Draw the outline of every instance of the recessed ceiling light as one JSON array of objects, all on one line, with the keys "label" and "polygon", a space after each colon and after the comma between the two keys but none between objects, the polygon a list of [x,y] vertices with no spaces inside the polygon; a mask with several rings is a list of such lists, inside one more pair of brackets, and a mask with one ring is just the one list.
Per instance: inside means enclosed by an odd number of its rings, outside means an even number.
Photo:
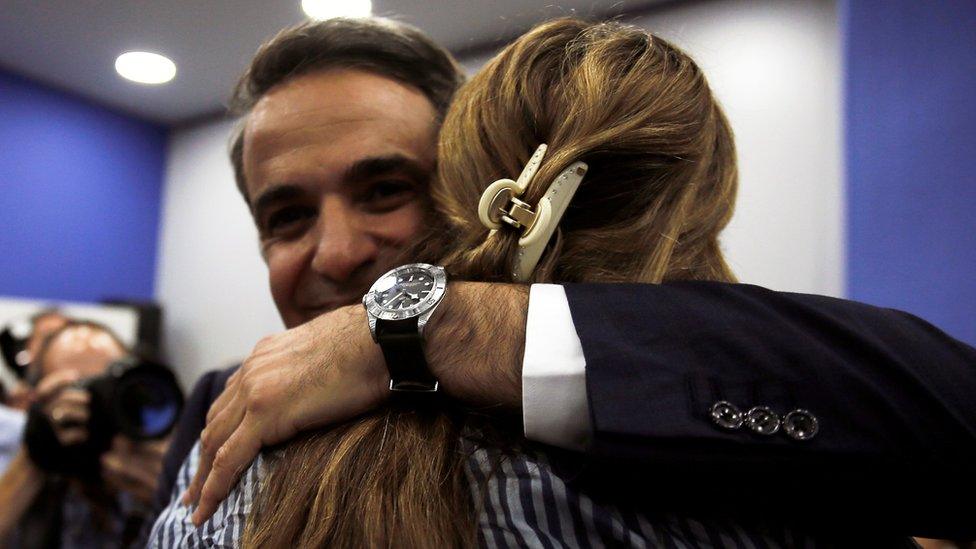
[{"label": "recessed ceiling light", "polygon": [[301,6],[306,15],[313,19],[320,20],[338,17],[369,17],[372,13],[372,5],[371,0],[302,0]]},{"label": "recessed ceiling light", "polygon": [[116,71],[125,78],[139,83],[150,84],[161,84],[172,80],[176,73],[176,66],[169,58],[155,53],[136,51],[122,53],[115,61]]}]

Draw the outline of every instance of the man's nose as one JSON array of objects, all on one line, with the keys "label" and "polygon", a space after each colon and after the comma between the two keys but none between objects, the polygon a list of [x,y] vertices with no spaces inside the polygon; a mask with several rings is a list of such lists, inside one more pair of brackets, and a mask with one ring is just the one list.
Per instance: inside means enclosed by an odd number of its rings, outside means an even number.
[{"label": "man's nose", "polygon": [[318,240],[311,266],[315,272],[335,282],[346,282],[357,269],[376,260],[378,245],[370,235],[368,225],[363,223],[362,214],[341,198],[327,199],[323,204],[318,221]]}]

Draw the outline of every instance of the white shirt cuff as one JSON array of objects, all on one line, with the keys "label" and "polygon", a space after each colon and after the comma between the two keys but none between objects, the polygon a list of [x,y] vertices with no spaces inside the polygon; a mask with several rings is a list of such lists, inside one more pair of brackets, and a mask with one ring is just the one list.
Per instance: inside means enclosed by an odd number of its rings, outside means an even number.
[{"label": "white shirt cuff", "polygon": [[533,284],[530,291],[522,373],[522,399],[525,436],[531,440],[570,450],[585,450],[592,437],[586,389],[585,362],[582,346],[574,325],[564,287],[552,284]]}]

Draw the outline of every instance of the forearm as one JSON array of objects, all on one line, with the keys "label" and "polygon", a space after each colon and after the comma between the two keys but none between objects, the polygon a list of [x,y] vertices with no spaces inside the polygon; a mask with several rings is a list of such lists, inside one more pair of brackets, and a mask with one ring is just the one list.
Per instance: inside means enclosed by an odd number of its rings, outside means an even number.
[{"label": "forearm", "polygon": [[[260,448],[284,442],[300,431],[336,424],[373,410],[390,397],[390,379],[381,348],[371,339],[366,311],[362,305],[351,305],[318,317],[302,325],[262,340],[229,381],[223,394],[209,407],[207,426],[201,434],[201,456],[195,476],[183,497],[184,504],[198,504],[191,519],[198,525],[211,516],[248,464],[252,462]],[[528,287],[453,282],[424,330],[425,354],[430,372],[440,380],[442,392],[462,402],[465,406],[519,413],[521,401],[521,370],[528,299]]]},{"label": "forearm", "polygon": [[452,282],[444,299],[425,328],[426,355],[431,371],[440,381],[447,394],[469,405],[483,407],[498,407],[514,412],[521,408],[521,369],[524,350],[529,287],[521,285],[465,282]]},{"label": "forearm", "polygon": [[6,471],[0,479],[0,540],[6,539],[39,493],[43,485],[43,473],[30,460],[25,449],[21,449],[11,462]]}]

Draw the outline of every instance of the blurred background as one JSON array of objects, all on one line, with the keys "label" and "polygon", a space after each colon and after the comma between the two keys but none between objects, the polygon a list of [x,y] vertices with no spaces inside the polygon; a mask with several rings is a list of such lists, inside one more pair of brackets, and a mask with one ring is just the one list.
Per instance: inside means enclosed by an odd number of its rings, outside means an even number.
[{"label": "blurred background", "polygon": [[[722,243],[740,280],[776,289],[838,296],[913,312],[973,346],[976,337],[976,2],[740,0],[595,2],[591,0],[527,1],[374,0],[371,5],[327,1],[325,8],[364,9],[415,24],[453,51],[468,71],[474,72],[505,43],[543,19],[565,15],[620,19],[656,32],[687,50],[705,70],[736,131],[742,179],[736,213]],[[230,365],[248,354],[260,336],[283,329],[271,300],[251,218],[236,189],[227,155],[228,137],[235,121],[224,117],[224,100],[256,48],[279,29],[307,18],[300,0],[168,1],[4,1],[0,27],[0,325],[43,307],[63,303],[85,317],[103,315],[128,340],[155,346],[188,386],[202,371]],[[115,59],[129,50],[162,53],[176,65],[175,78],[159,85],[138,84],[121,77]]]}]

